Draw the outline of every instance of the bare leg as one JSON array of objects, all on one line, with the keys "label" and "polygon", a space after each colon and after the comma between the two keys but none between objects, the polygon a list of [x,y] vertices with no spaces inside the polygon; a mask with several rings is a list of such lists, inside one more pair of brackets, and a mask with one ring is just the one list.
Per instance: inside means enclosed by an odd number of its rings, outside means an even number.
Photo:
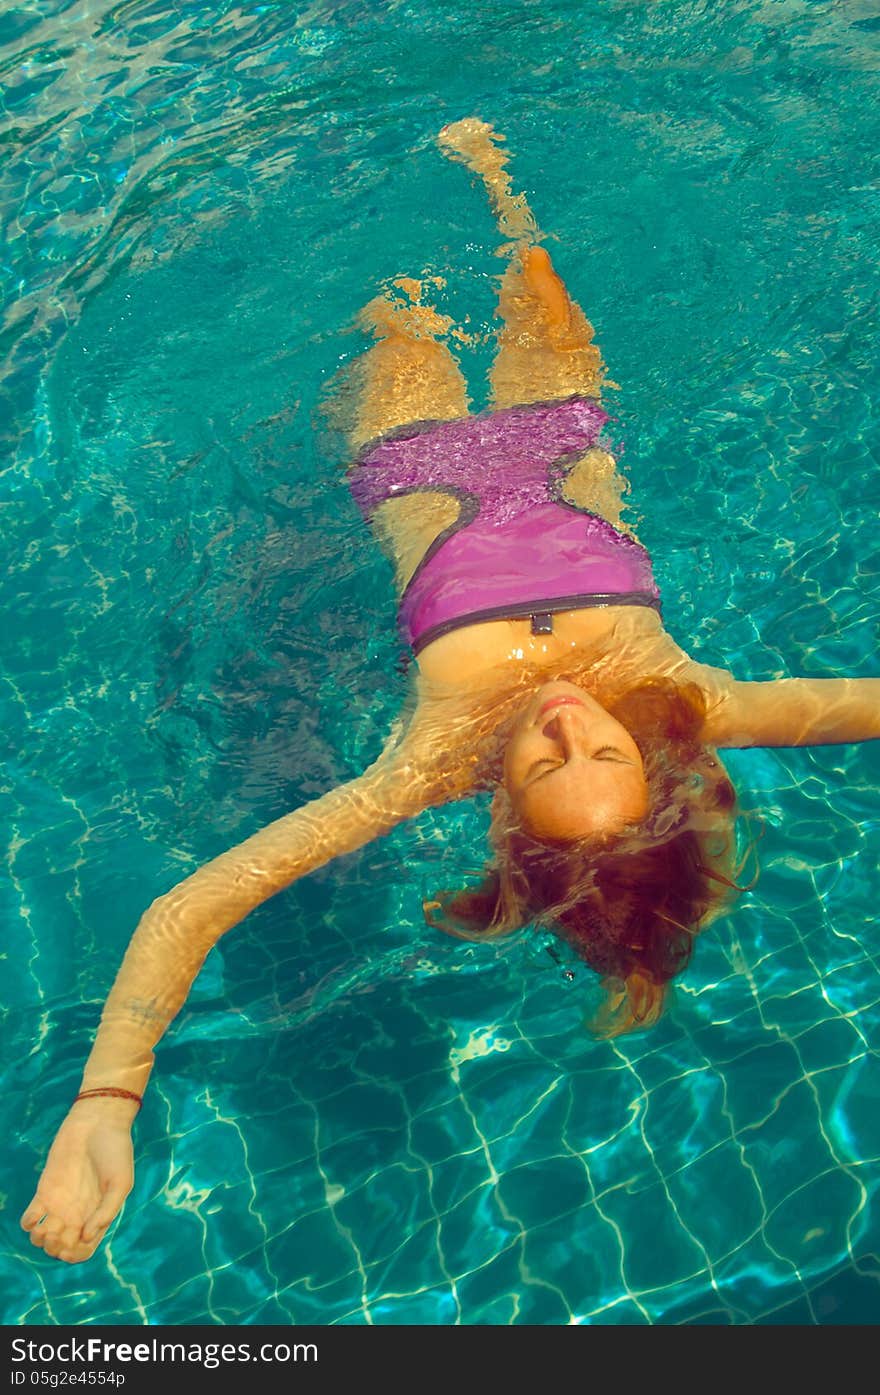
[{"label": "bare leg", "polygon": [[494,404],[500,408],[527,402],[552,400],[577,394],[598,397],[604,373],[600,351],[593,341],[593,328],[578,305],[571,300],[545,249],[537,244],[542,236],[524,195],[513,195],[506,167],[509,158],[497,143],[504,139],[487,124],[473,117],[444,128],[439,137],[442,149],[482,178],[502,236],[514,240],[504,250],[510,254],[510,264],[501,281],[498,311],[503,320],[498,353],[490,375]]},{"label": "bare leg", "polygon": [[360,312],[359,324],[373,334],[376,343],[352,365],[349,380],[354,395],[349,430],[350,443],[355,451],[396,427],[418,421],[447,420],[468,415],[468,399],[466,385],[460,369],[448,347],[434,336],[449,332],[452,322],[421,300],[422,288],[418,280],[402,279],[396,283],[403,296],[379,295]]},{"label": "bare leg", "polygon": [[493,399],[499,408],[532,401],[547,401],[578,394],[598,398],[605,370],[598,347],[593,343],[593,329],[580,307],[571,301],[544,248],[523,243],[515,250],[501,283],[498,311],[503,320],[497,354],[490,375]]},{"label": "bare leg", "polygon": [[[507,169],[508,155],[497,144],[504,139],[478,118],[468,118],[445,128],[438,137],[444,152],[463,163],[483,180],[502,237],[513,241],[502,250],[511,257],[500,284],[498,312],[504,322],[498,336],[499,347],[490,375],[493,404],[499,409],[530,402],[550,401],[578,394],[598,398],[604,377],[604,366],[598,346],[593,343],[593,328],[580,307],[571,299],[546,250],[536,243],[542,236],[524,195],[514,194]],[[596,448],[586,453],[568,474],[563,493],[572,503],[602,515],[618,527],[626,484],[617,471],[612,455]]]},{"label": "bare leg", "polygon": [[[466,383],[450,350],[434,336],[448,331],[452,323],[421,301],[421,286],[417,281],[403,280],[396,283],[407,299],[379,296],[361,311],[361,324],[372,332],[377,342],[353,364],[336,415],[347,416],[348,439],[354,451],[396,427],[420,421],[453,419],[469,413]],[[398,585],[401,591],[434,539],[457,519],[459,501],[441,492],[420,492],[415,495],[385,501],[376,512],[372,523],[379,539],[394,560]]]}]

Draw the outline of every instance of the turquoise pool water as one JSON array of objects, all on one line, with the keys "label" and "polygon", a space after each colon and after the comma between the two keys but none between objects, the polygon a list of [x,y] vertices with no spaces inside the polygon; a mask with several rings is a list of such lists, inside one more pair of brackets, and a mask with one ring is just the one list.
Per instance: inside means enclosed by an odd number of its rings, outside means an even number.
[{"label": "turquoise pool water", "polygon": [[[17,1227],[128,938],[149,900],[231,843],[360,769],[378,751],[404,695],[390,569],[370,543],[340,480],[341,452],[321,410],[328,384],[364,344],[348,327],[358,306],[398,274],[445,276],[442,306],[479,336],[492,328],[496,238],[481,192],[432,145],[443,122],[476,112],[504,131],[560,269],[594,321],[614,378],[638,530],[654,554],[671,633],[696,656],[747,677],[878,673],[877,455],[878,21],[869,0],[700,3],[384,3],[242,4],[39,0],[0,15],[4,315],[0,423],[4,533],[1,808],[8,849],[3,895],[2,1112],[7,1151],[0,1216],[0,1321],[18,1323],[876,1323],[880,1314],[880,955],[877,925],[880,752],[873,747],[739,753],[728,761],[744,803],[765,816],[758,887],[705,936],[664,1023],[648,1035],[597,1045],[580,1027],[595,990],[586,967],[561,965],[530,935],[489,947],[449,941],[423,926],[420,899],[473,863],[487,816],[479,805],[434,812],[280,895],[220,942],[163,1046],[137,1130],[138,1180],[119,1227],[91,1263],[71,1269],[33,1252]],[[480,406],[489,344],[462,355]]]}]

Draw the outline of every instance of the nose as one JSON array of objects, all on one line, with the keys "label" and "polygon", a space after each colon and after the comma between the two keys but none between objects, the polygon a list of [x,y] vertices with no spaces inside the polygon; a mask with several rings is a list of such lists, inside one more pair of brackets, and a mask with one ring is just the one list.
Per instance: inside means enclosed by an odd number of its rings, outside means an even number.
[{"label": "nose", "polygon": [[564,705],[555,710],[543,729],[543,734],[558,744],[566,758],[570,757],[575,748],[579,731],[577,716],[577,709],[571,705]]}]

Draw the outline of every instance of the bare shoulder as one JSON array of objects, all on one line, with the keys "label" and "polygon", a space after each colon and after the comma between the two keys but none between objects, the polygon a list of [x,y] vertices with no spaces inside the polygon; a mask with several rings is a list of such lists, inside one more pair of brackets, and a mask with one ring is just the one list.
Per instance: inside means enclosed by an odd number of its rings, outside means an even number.
[{"label": "bare shoulder", "polygon": [[420,675],[408,714],[397,725],[388,742],[378,765],[389,783],[408,787],[412,800],[426,807],[453,801],[473,793],[476,788],[475,772],[479,759],[479,752],[469,733],[473,730],[474,699],[468,690],[427,681]]},{"label": "bare shoulder", "polygon": [[659,678],[667,679],[681,685],[691,684],[699,688],[705,700],[706,710],[703,738],[711,745],[735,744],[723,740],[728,728],[737,726],[738,719],[733,710],[736,704],[738,685],[729,670],[696,660],[665,630],[658,616],[652,614],[651,621],[634,624],[630,635],[622,635],[619,650],[619,665],[614,676],[618,685],[622,679],[635,682]]},{"label": "bare shoulder", "polygon": [[780,676],[767,680],[741,680],[725,669],[693,660],[660,626],[654,636],[644,634],[638,650],[644,676],[666,676],[679,683],[692,683],[701,689],[707,703],[702,738],[708,744],[718,748],[793,747],[858,742],[880,738],[880,678],[809,678]]},{"label": "bare shoulder", "polygon": [[659,616],[653,609],[639,612],[632,609],[625,622],[618,625],[615,632],[616,680],[621,677],[635,681],[653,678],[666,678],[681,684],[693,683],[703,691],[711,708],[725,699],[732,677],[726,670],[695,660],[665,629]]}]

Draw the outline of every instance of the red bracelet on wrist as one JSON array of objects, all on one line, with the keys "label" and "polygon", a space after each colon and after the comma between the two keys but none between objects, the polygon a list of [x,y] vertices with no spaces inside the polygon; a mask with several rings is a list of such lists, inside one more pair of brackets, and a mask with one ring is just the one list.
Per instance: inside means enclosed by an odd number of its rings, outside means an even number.
[{"label": "red bracelet on wrist", "polygon": [[128,1099],[136,1102],[139,1111],[142,1105],[142,1096],[132,1091],[119,1087],[98,1087],[81,1091],[74,1099],[73,1104],[84,1099],[96,1097],[107,1097]]}]

